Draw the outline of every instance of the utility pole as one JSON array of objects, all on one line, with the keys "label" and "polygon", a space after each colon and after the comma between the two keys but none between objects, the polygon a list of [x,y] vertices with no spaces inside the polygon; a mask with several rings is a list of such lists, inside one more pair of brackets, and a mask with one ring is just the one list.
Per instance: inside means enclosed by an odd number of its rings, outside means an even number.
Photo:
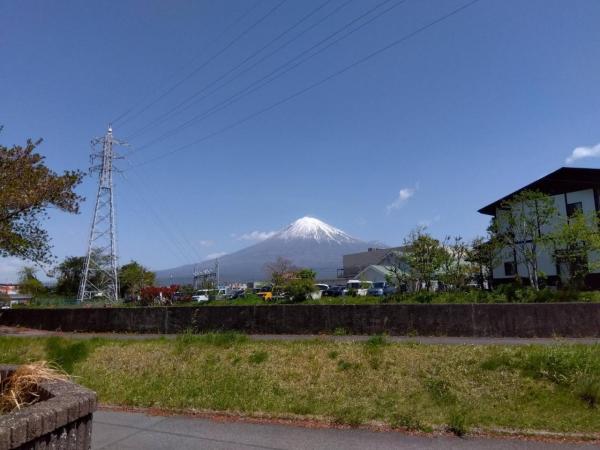
[{"label": "utility pole", "polygon": [[[112,302],[116,302],[119,296],[118,267],[116,240],[115,215],[113,187],[113,160],[118,159],[113,148],[114,144],[123,145],[113,138],[112,128],[109,124],[107,133],[103,137],[93,139],[90,172],[99,172],[99,182],[94,211],[87,248],[84,270],[79,290],[78,298],[80,302],[98,297],[102,297]],[[101,145],[100,151],[95,149]]]}]

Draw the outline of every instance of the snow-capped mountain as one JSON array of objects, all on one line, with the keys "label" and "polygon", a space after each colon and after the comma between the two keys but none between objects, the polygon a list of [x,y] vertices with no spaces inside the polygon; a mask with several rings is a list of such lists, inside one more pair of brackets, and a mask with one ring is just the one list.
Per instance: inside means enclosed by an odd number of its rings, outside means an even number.
[{"label": "snow-capped mountain", "polygon": [[[352,237],[345,232],[315,218],[309,217],[304,217],[297,220],[270,237],[256,244],[219,258],[219,269],[220,279],[225,282],[263,280],[267,278],[265,266],[280,257],[290,259],[297,267],[307,267],[316,271],[319,278],[336,278],[337,270],[342,267],[342,255],[364,251],[376,245],[381,247],[380,243],[368,242]],[[172,283],[191,283],[194,265],[186,265],[171,269],[157,271],[157,281],[163,284]],[[200,270],[213,268],[216,261],[210,260],[198,264]]]},{"label": "snow-capped mountain", "polygon": [[297,239],[334,242],[338,243],[357,242],[358,240],[352,237],[343,231],[325,223],[318,219],[310,217],[304,217],[297,220],[273,236],[272,239],[277,239],[290,240]]}]

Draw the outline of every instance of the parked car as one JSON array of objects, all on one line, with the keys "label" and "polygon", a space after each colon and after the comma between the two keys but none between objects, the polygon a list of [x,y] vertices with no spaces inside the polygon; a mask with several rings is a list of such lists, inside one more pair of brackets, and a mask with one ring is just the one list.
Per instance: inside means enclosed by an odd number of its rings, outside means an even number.
[{"label": "parked car", "polygon": [[334,297],[338,297],[344,295],[344,291],[347,289],[343,286],[332,286],[323,292],[324,297],[325,296]]},{"label": "parked car", "polygon": [[388,288],[388,283],[384,281],[382,282],[374,282],[371,288],[368,289],[367,294],[367,295],[372,296],[384,296],[385,294],[385,289]]},{"label": "parked car", "polygon": [[256,290],[255,289],[256,296],[257,295],[263,299],[263,300],[268,301],[272,300],[273,298],[272,286],[265,286]]},{"label": "parked car", "polygon": [[315,286],[319,291],[323,292],[329,289],[329,285],[321,283],[316,283]]},{"label": "parked car", "polygon": [[245,289],[236,289],[228,294],[227,298],[232,300],[234,299],[243,298],[245,295]]},{"label": "parked car", "polygon": [[366,296],[369,288],[371,287],[373,283],[369,281],[349,280],[346,287],[347,291],[346,294],[353,293],[357,296]]},{"label": "parked car", "polygon": [[202,289],[204,290],[199,290],[195,292],[192,296],[192,301],[200,302],[204,302],[209,301],[209,291],[206,289]]}]

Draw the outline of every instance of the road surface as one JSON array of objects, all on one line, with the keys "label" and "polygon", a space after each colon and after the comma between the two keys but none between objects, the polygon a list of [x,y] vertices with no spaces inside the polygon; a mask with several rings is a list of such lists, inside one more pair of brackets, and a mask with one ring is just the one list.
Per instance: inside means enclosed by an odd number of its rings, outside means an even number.
[{"label": "road surface", "polygon": [[511,439],[463,438],[448,436],[433,437],[408,435],[397,432],[378,432],[356,429],[342,429],[308,428],[287,425],[216,421],[208,419],[179,416],[151,416],[139,413],[99,411],[94,414],[92,450],[115,450],[140,449],[155,450],[164,449],[257,450],[369,450],[427,449],[436,450],[555,450],[562,449],[571,450],[598,449],[598,445],[568,443],[527,441]]}]

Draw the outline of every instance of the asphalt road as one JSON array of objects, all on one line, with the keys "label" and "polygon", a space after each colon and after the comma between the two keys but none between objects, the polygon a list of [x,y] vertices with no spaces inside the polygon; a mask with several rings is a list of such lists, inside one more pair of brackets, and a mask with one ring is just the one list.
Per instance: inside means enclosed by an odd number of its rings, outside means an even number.
[{"label": "asphalt road", "polygon": [[439,450],[519,450],[598,449],[598,445],[567,443],[529,441],[510,439],[462,438],[447,436],[432,437],[407,435],[397,432],[377,432],[355,429],[337,429],[311,428],[274,424],[260,424],[218,421],[181,416],[149,416],[144,414],[106,411],[99,411],[94,415],[92,450],[127,449],[174,449],[247,450],[254,449],[277,450],[368,450],[426,449]]}]

